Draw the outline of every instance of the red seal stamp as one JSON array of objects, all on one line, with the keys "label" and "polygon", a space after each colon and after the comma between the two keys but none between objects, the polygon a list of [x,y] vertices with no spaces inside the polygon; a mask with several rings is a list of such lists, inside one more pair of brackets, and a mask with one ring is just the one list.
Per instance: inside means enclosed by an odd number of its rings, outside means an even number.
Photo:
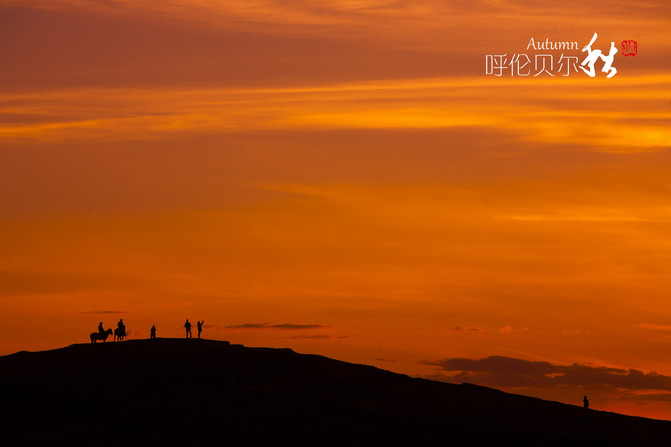
[{"label": "red seal stamp", "polygon": [[637,42],[633,40],[626,40],[621,42],[621,54],[624,56],[635,56],[637,53]]}]

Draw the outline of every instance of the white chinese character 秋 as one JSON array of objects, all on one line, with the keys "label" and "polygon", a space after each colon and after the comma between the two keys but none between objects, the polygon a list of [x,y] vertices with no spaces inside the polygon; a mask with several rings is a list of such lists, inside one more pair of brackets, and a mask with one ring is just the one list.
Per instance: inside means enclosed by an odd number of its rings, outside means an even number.
[{"label": "white chinese character \u79cb", "polygon": [[[582,52],[587,52],[587,55],[580,65],[580,67],[589,77],[595,77],[596,72],[594,66],[597,60],[600,59],[605,63],[601,71],[609,73],[606,78],[610,78],[616,74],[617,70],[612,65],[614,61],[614,56],[618,51],[613,41],[612,41],[608,56],[604,56],[601,50],[595,49],[594,51],[591,47],[598,37],[597,33],[595,32],[590,42],[582,50]],[[585,69],[586,64],[589,70]]]}]

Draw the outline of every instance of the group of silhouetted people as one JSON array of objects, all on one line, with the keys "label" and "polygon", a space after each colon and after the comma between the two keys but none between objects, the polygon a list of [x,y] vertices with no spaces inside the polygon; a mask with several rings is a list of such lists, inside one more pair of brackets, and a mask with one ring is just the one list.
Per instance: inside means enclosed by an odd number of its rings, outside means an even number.
[{"label": "group of silhouetted people", "polygon": [[[187,318],[184,327],[186,331],[186,338],[192,338],[192,333],[191,329],[192,325]],[[204,323],[204,319],[203,321],[197,321],[198,339],[200,339]]]},{"label": "group of silhouetted people", "polygon": [[[123,337],[127,335],[126,332],[126,327],[123,321],[123,319],[120,319],[117,325],[118,333],[119,335]],[[98,326],[98,333],[102,335],[104,335],[106,331],[103,327],[103,323],[101,321]]]},{"label": "group of silhouetted people", "polygon": [[97,332],[90,333],[90,337],[91,343],[95,343],[98,341],[102,341],[104,344],[110,335],[114,334],[114,341],[120,340],[119,341],[123,340],[126,335],[126,327],[121,318],[118,323],[118,327],[113,331],[110,329],[105,330],[102,322],[99,323]]},{"label": "group of silhouetted people", "polygon": [[[122,319],[120,319],[117,326],[117,331],[114,332],[122,339],[126,336],[126,327]],[[191,324],[187,318],[184,327],[186,330],[186,338],[192,338]],[[98,326],[98,334],[100,334],[101,339],[105,339],[106,330],[103,328],[103,324],[101,321]],[[201,336],[204,325],[204,320],[202,321],[197,321],[198,340]],[[155,339],[157,330],[154,324],[150,330],[150,339]]]}]

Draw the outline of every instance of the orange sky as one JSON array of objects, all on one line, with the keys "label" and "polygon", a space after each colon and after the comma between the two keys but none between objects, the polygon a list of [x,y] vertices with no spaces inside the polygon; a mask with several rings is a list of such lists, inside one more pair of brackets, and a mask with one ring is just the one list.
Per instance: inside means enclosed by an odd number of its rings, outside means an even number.
[{"label": "orange sky", "polygon": [[[122,316],[135,337],[145,337],[154,323],[160,336],[180,336],[184,318],[206,320],[205,336],[255,346],[285,347],[440,380],[467,381],[579,405],[586,393],[596,408],[671,419],[671,71],[671,7],[668,2],[432,1],[170,1],[0,0],[0,354],[85,342],[100,320],[110,327]],[[530,39],[585,43],[598,31],[597,47],[606,50],[610,41],[637,40],[640,52],[634,57],[615,56],[618,74],[612,80],[575,73],[568,77],[486,77],[485,54],[524,53]]]}]

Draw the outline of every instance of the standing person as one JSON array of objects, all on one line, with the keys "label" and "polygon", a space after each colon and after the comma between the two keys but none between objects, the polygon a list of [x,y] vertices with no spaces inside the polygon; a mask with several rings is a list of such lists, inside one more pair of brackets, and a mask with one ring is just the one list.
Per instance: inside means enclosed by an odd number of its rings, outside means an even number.
[{"label": "standing person", "polygon": [[186,330],[186,338],[192,338],[191,326],[192,326],[188,319],[186,319],[184,326]]},{"label": "standing person", "polygon": [[589,401],[586,395],[585,395],[583,399],[584,408],[587,409],[589,408]]},{"label": "standing person", "polygon": [[150,331],[150,339],[155,339],[156,337],[156,329],[155,325],[153,325]]},{"label": "standing person", "polygon": [[204,320],[202,321],[197,321],[198,339],[202,338],[201,337],[201,334],[204,322]]}]

